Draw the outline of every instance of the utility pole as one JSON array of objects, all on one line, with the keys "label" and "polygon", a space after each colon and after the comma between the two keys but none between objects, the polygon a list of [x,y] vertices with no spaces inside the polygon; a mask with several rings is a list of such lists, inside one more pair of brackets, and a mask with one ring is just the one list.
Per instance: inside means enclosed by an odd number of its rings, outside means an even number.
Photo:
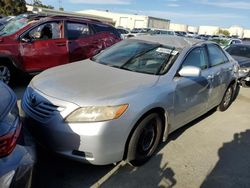
[{"label": "utility pole", "polygon": [[62,0],[58,0],[59,10],[63,9],[62,8]]}]

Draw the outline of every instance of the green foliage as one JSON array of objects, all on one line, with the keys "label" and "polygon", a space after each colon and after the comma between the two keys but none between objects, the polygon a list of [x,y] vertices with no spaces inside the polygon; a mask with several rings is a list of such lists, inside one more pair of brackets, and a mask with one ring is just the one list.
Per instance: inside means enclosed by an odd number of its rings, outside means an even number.
[{"label": "green foliage", "polygon": [[42,4],[41,0],[34,0],[33,6],[44,8],[50,9],[54,9],[54,7],[50,5],[46,5]]},{"label": "green foliage", "polygon": [[26,7],[26,3],[25,0],[0,0],[0,14],[2,14],[6,16],[14,15],[18,15],[26,12],[27,11]]},{"label": "green foliage", "polygon": [[230,32],[227,30],[218,29],[220,30],[216,33],[219,34],[221,34],[226,36],[230,36]]}]

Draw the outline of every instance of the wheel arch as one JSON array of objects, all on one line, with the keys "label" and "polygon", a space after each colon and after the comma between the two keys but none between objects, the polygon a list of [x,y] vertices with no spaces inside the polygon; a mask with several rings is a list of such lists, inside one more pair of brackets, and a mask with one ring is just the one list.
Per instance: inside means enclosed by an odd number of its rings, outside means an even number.
[{"label": "wheel arch", "polygon": [[147,111],[142,115],[140,117],[136,122],[130,132],[128,137],[127,138],[126,142],[123,156],[123,160],[125,160],[127,159],[128,151],[129,148],[128,148],[130,140],[135,130],[138,126],[141,121],[147,116],[152,113],[156,113],[159,114],[161,119],[163,123],[163,130],[161,136],[162,141],[164,139],[162,138],[166,135],[164,134],[168,134],[168,122],[167,124],[168,115],[165,109],[161,107],[154,107]]},{"label": "wheel arch", "polygon": [[8,63],[11,67],[12,65],[12,68],[20,69],[21,68],[19,64],[11,57],[7,55],[4,55],[0,54],[0,62],[5,62],[1,60],[4,60],[8,62],[4,64],[7,64],[8,66]]}]

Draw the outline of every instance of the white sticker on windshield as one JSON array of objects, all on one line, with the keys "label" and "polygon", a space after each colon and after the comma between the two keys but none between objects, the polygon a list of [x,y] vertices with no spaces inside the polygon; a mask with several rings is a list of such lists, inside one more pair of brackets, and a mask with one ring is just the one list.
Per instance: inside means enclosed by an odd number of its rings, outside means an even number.
[{"label": "white sticker on windshield", "polygon": [[172,50],[164,48],[157,48],[157,50],[155,51],[162,53],[170,54]]},{"label": "white sticker on windshield", "polygon": [[175,50],[173,50],[171,54],[173,55],[177,55],[179,52]]},{"label": "white sticker on windshield", "polygon": [[177,55],[178,53],[178,51],[165,48],[157,48],[157,50],[156,51],[160,53],[170,54],[173,55]]}]

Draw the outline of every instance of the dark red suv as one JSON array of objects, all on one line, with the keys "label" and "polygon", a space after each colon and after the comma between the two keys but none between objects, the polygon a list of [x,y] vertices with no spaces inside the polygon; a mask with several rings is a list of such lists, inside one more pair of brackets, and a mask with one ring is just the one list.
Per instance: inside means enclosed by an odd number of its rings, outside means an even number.
[{"label": "dark red suv", "polygon": [[8,84],[14,79],[17,70],[30,74],[35,74],[48,68],[84,59],[89,58],[100,52],[102,50],[121,40],[120,35],[115,28],[96,20],[62,16],[55,16],[49,17],[29,15],[20,15],[6,25],[4,29],[0,31],[0,80],[1,80]]}]

